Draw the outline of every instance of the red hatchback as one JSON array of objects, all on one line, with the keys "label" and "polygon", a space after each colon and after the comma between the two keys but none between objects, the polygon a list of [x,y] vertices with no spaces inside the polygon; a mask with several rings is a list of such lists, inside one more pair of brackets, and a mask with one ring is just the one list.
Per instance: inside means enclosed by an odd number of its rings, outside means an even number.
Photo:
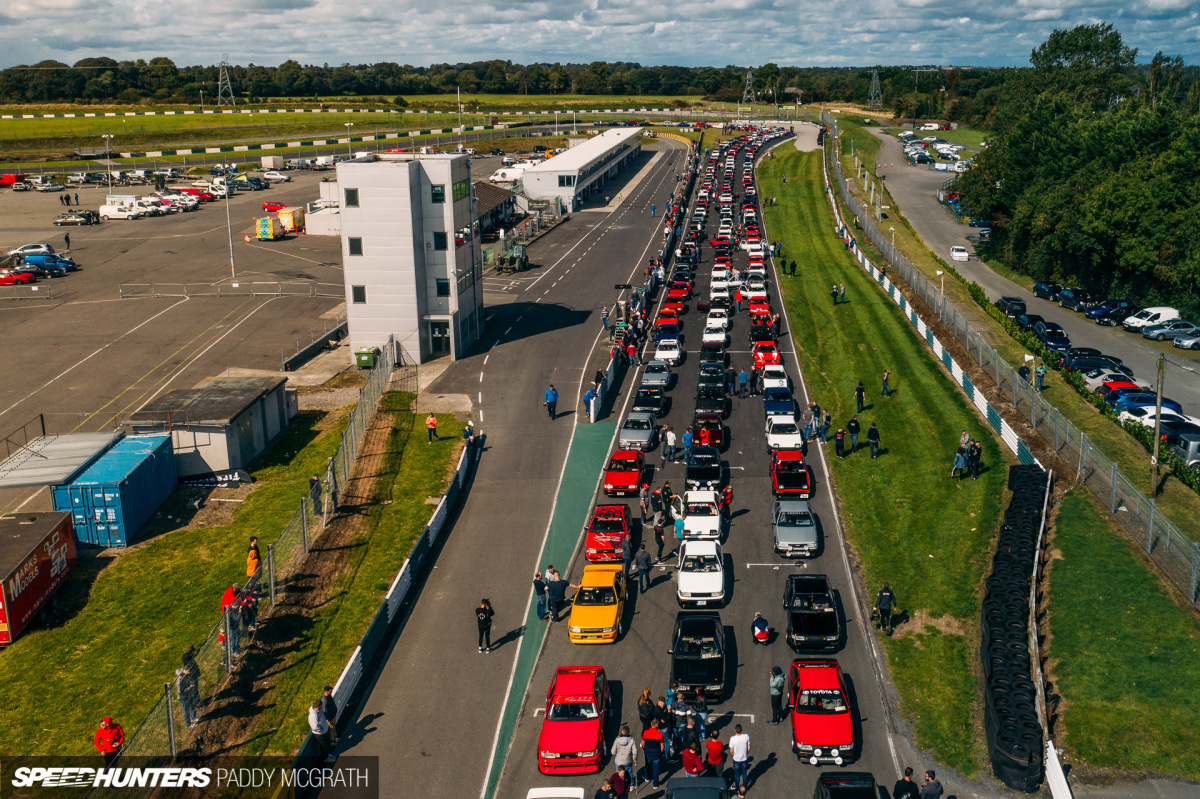
[{"label": "red hatchback", "polygon": [[288,207],[287,203],[276,201],[267,201],[262,204],[262,210],[267,211],[277,211]]},{"label": "red hatchback", "polygon": [[840,765],[854,753],[855,746],[852,717],[838,662],[833,659],[793,660],[790,671],[789,689],[792,731],[792,751],[811,764],[830,763]]},{"label": "red hatchback", "polygon": [[637,494],[645,467],[644,455],[641,451],[631,450],[617,450],[613,454],[606,468],[603,483],[603,491],[610,496],[615,496],[623,494],[630,495]]},{"label": "red hatchback", "polygon": [[624,505],[602,505],[595,508],[587,529],[585,545],[585,558],[591,562],[620,562],[622,558],[621,549],[623,541],[631,534],[632,525],[630,508]]},{"label": "red hatchback", "polygon": [[[779,364],[782,362],[781,356],[777,346],[770,343],[760,343],[755,345],[753,352],[753,361],[755,369],[761,369],[764,365]],[[759,311],[751,311],[755,314]]]},{"label": "red hatchback", "polygon": [[538,743],[538,768],[542,774],[587,774],[599,771],[604,761],[606,722],[609,712],[609,689],[604,668],[597,666],[558,667],[548,689],[544,715]]},{"label": "red hatchback", "polygon": [[770,470],[773,494],[781,498],[806,500],[812,497],[812,482],[807,465],[800,450],[775,450],[770,454]]},{"label": "red hatchback", "polygon": [[667,294],[667,299],[673,299],[685,300],[691,297],[691,285],[684,281],[676,281],[670,284]]}]

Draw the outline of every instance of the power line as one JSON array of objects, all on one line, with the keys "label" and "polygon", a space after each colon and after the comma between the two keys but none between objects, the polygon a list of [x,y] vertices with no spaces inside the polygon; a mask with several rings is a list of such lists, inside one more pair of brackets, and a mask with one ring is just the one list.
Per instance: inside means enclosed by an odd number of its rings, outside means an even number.
[{"label": "power line", "polygon": [[236,106],[236,101],[232,88],[228,72],[229,64],[229,54],[223,54],[223,59],[219,67],[218,95],[217,102],[217,106]]},{"label": "power line", "polygon": [[872,110],[880,110],[882,106],[881,91],[878,73],[878,69],[873,69],[870,87],[868,97],[868,107]]}]

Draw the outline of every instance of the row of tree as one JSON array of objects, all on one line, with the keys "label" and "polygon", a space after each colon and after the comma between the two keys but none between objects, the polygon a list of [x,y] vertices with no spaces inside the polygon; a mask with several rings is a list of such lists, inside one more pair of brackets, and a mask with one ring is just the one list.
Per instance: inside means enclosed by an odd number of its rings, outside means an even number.
[{"label": "row of tree", "polygon": [[991,252],[1018,271],[1039,279],[1083,286],[1096,295],[1127,297],[1141,303],[1173,305],[1188,314],[1200,313],[1200,117],[1197,106],[1199,88],[1179,59],[1157,54],[1146,68],[1135,68],[1136,51],[1125,46],[1118,32],[1106,24],[1057,31],[1032,54],[1032,67],[1001,90],[995,111],[996,132],[991,144],[958,182],[965,208],[992,221]]}]

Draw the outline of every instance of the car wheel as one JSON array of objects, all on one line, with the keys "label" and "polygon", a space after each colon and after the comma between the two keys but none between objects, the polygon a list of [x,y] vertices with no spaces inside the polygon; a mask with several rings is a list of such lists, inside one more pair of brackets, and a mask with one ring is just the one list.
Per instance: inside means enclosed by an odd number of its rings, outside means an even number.
[{"label": "car wheel", "polygon": [[617,634],[618,638],[621,638],[624,634],[625,631],[623,623],[618,623]]}]

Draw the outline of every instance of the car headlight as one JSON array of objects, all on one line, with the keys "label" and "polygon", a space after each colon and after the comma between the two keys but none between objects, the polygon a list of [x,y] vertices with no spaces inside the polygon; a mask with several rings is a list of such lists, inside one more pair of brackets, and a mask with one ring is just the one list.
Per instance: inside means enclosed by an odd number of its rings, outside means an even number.
[{"label": "car headlight", "polygon": [[797,748],[803,751],[812,751],[813,747],[810,745],[803,744],[799,744]]},{"label": "car headlight", "polygon": [[576,757],[587,758],[594,757],[598,754],[599,750],[592,750],[590,751],[577,753]]},{"label": "car headlight", "polygon": [[613,485],[609,483],[605,483],[604,485],[604,489],[607,490],[611,490],[615,487]]},{"label": "car headlight", "polygon": [[569,626],[569,632],[574,633],[582,633],[582,628],[575,626]]},{"label": "car headlight", "polygon": [[823,753],[823,751],[821,748],[818,747],[812,750],[815,757],[821,757]]},{"label": "car headlight", "polygon": [[690,592],[680,591],[679,596],[683,598],[689,598],[693,595]]},{"label": "car headlight", "polygon": [[839,757],[840,753],[839,749],[835,747],[830,750],[830,754],[835,758]]},{"label": "car headlight", "polygon": [[546,751],[542,751],[540,756],[546,759],[555,759],[561,757],[560,753]]},{"label": "car headlight", "polygon": [[617,628],[615,627],[604,628],[599,631],[604,634],[608,634],[616,632]]}]

